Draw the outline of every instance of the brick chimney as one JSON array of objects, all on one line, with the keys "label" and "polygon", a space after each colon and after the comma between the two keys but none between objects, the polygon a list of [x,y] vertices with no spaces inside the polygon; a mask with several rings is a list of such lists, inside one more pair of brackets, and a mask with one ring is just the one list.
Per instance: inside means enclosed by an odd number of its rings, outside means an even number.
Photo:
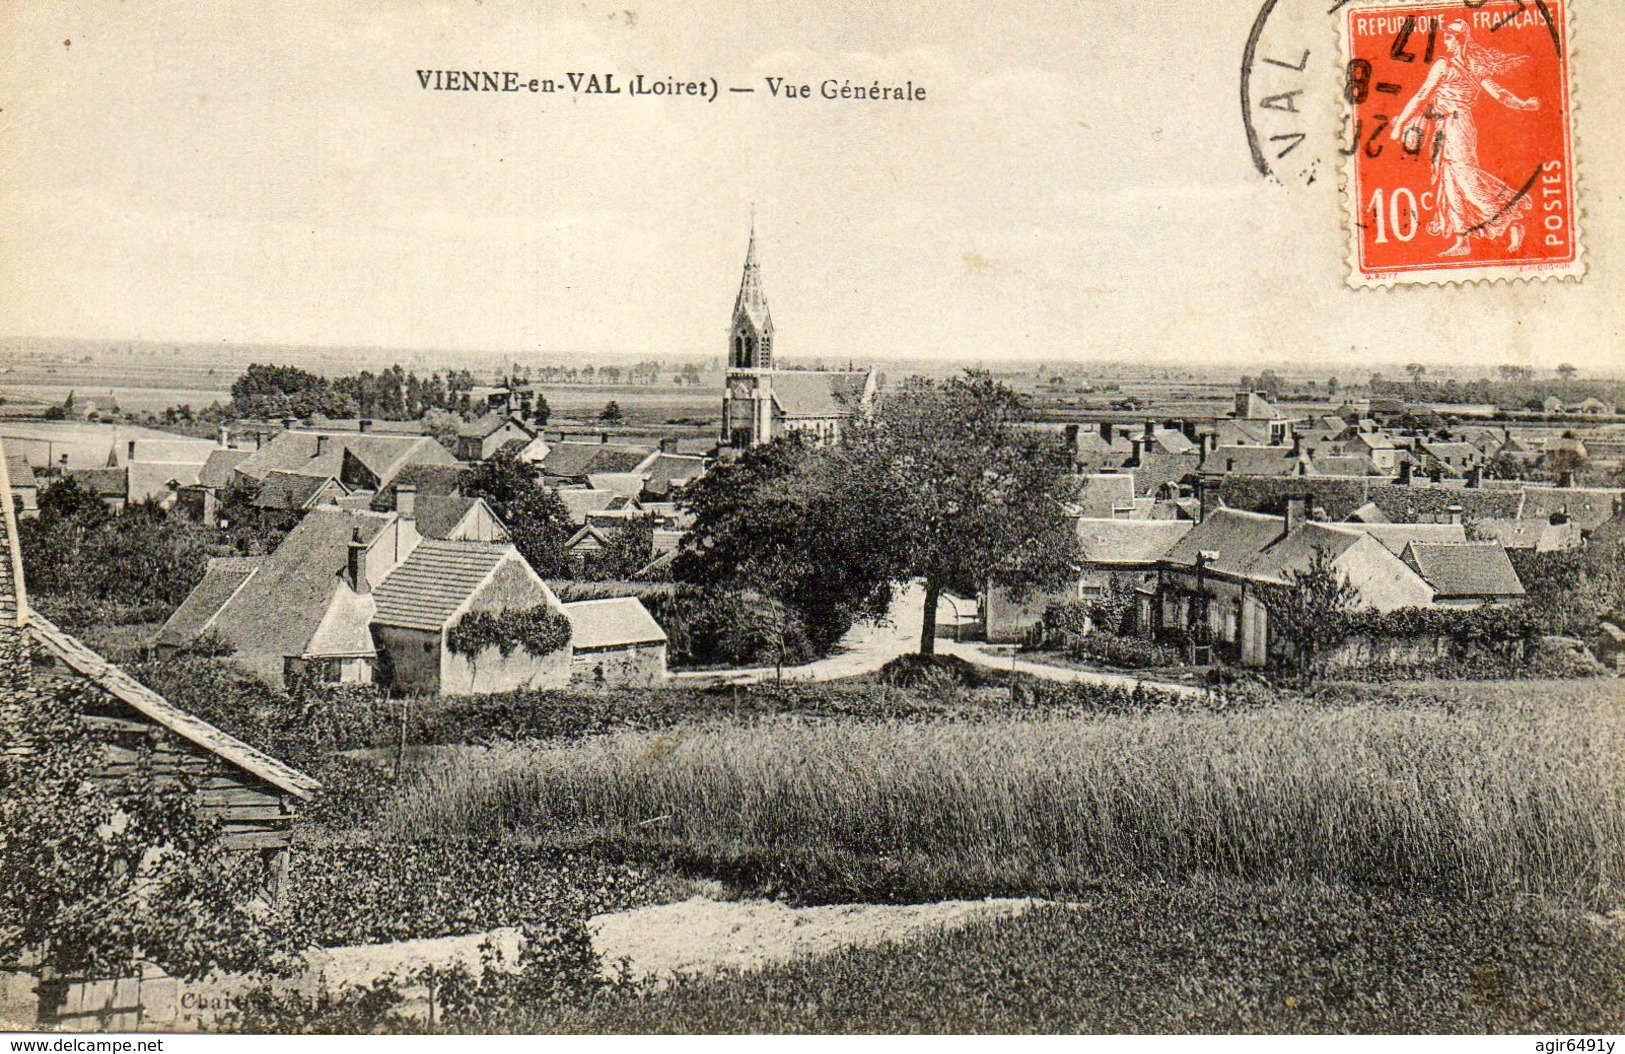
[{"label": "brick chimney", "polygon": [[1447,523],[1456,525],[1460,525],[1463,521],[1464,509],[1460,504],[1453,504],[1447,507]]},{"label": "brick chimney", "polygon": [[1291,534],[1297,528],[1307,521],[1307,514],[1309,499],[1308,495],[1294,495],[1286,498],[1285,505],[1285,519],[1283,536]]},{"label": "brick chimney", "polygon": [[370,584],[367,577],[366,566],[366,557],[367,547],[360,537],[359,528],[355,528],[348,544],[346,571],[347,578],[353,590],[360,595],[370,593]]},{"label": "brick chimney", "polygon": [[1101,421],[1098,425],[1099,434],[1101,439],[1108,444],[1112,442],[1113,436],[1113,423],[1109,421]]},{"label": "brick chimney", "polygon": [[373,419],[363,418],[358,420],[357,428],[359,433],[366,433],[371,432],[374,424]]},{"label": "brick chimney", "polygon": [[418,492],[418,488],[414,485],[397,485],[395,499],[395,507],[400,518],[404,520],[415,520],[415,508]]},{"label": "brick chimney", "polygon": [[225,448],[230,447],[230,429],[225,423],[218,426],[217,435],[217,442],[220,447]]},{"label": "brick chimney", "polygon": [[1412,478],[1412,462],[1408,459],[1399,462],[1399,474],[1396,483],[1402,486],[1407,486],[1411,484]]}]

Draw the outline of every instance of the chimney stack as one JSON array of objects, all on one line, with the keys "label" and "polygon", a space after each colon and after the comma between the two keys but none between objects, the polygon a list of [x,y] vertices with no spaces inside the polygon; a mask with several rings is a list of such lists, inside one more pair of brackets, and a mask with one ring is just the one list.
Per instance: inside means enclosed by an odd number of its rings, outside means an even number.
[{"label": "chimney stack", "polygon": [[1560,473],[1559,482],[1559,487],[1564,489],[1573,488],[1575,484],[1575,473],[1571,470],[1564,470]]},{"label": "chimney stack", "polygon": [[1143,463],[1142,459],[1147,440],[1137,437],[1131,441],[1132,447],[1131,457],[1124,467],[1135,468],[1141,467]]},{"label": "chimney stack", "polygon": [[415,507],[418,489],[415,485],[397,485],[395,500],[396,510],[400,518],[404,520],[415,520]]},{"label": "chimney stack", "polygon": [[1483,469],[1479,466],[1475,466],[1470,469],[1466,475],[1466,487],[1472,489],[1479,489],[1482,484]]},{"label": "chimney stack", "polygon": [[1463,521],[1464,508],[1459,504],[1453,504],[1447,507],[1447,523],[1455,525],[1460,525]]},{"label": "chimney stack", "polygon": [[346,573],[352,588],[357,594],[366,594],[371,591],[366,572],[366,545],[361,541],[359,527],[352,532],[352,538],[348,544]]},{"label": "chimney stack", "polygon": [[1064,431],[1065,441],[1070,448],[1076,449],[1079,430],[1079,426],[1074,423],[1065,425]]},{"label": "chimney stack", "polygon": [[606,431],[601,431],[599,434],[600,444],[608,444],[610,439],[610,434]]},{"label": "chimney stack", "polygon": [[1401,461],[1399,467],[1399,474],[1396,483],[1402,486],[1407,486],[1411,484],[1412,476],[1412,463],[1408,458]]},{"label": "chimney stack", "polygon": [[217,441],[219,446],[223,448],[229,447],[230,443],[230,428],[225,424],[221,424],[218,429],[217,434]]},{"label": "chimney stack", "polygon": [[363,418],[358,421],[358,432],[363,433],[367,433],[371,431],[374,423],[372,419]]},{"label": "chimney stack", "polygon": [[1109,421],[1101,421],[1098,426],[1099,434],[1101,439],[1108,444],[1112,443],[1113,437],[1113,424]]},{"label": "chimney stack", "polygon": [[327,452],[330,440],[330,437],[326,435],[318,435],[316,438],[316,456],[320,457]]},{"label": "chimney stack", "polygon": [[215,528],[219,526],[218,499],[218,492],[216,488],[211,486],[202,486],[201,491],[201,513],[200,520],[206,527]]},{"label": "chimney stack", "polygon": [[1155,424],[1151,421],[1145,421],[1143,428],[1143,440],[1148,445],[1154,441],[1155,435]]},{"label": "chimney stack", "polygon": [[1294,495],[1287,497],[1285,505],[1285,517],[1284,534],[1290,534],[1307,520],[1306,514],[1309,500],[1308,495]]}]

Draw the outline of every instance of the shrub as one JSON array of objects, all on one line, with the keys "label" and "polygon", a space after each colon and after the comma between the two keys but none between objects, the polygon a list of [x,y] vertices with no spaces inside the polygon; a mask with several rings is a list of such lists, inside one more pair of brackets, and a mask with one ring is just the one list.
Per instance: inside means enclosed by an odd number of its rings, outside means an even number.
[{"label": "shrub", "polygon": [[489,648],[495,648],[505,659],[518,648],[535,658],[542,658],[568,646],[572,633],[570,621],[564,614],[547,604],[537,604],[530,607],[471,611],[463,615],[446,633],[447,648],[453,653],[472,658]]},{"label": "shrub", "polygon": [[1174,666],[1182,661],[1178,650],[1166,643],[1146,640],[1134,637],[1126,637],[1103,631],[1097,631],[1072,641],[1066,652],[1071,658],[1082,661],[1092,661],[1127,669],[1141,669]]}]

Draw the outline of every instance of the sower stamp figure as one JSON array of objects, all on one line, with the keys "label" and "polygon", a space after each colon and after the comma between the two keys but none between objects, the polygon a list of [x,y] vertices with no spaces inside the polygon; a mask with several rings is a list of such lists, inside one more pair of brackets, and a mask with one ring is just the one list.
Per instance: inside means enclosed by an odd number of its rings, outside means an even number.
[{"label": "sower stamp figure", "polygon": [[1566,0],[1349,0],[1340,9],[1346,129],[1344,199],[1350,284],[1358,288],[1519,278],[1578,278],[1584,274],[1572,120]]},{"label": "sower stamp figure", "polygon": [[1432,164],[1435,209],[1426,229],[1430,234],[1453,237],[1453,243],[1438,256],[1466,256],[1469,238],[1497,239],[1506,234],[1508,255],[1517,253],[1524,242],[1523,217],[1533,209],[1533,202],[1483,167],[1480,162],[1478,126],[1472,111],[1484,94],[1512,110],[1536,111],[1540,104],[1538,98],[1520,98],[1493,79],[1524,64],[1529,57],[1494,50],[1474,42],[1467,21],[1458,18],[1447,25],[1444,34],[1445,57],[1434,62],[1421,89],[1409,100],[1396,121],[1390,137],[1414,152],[1427,143]]}]

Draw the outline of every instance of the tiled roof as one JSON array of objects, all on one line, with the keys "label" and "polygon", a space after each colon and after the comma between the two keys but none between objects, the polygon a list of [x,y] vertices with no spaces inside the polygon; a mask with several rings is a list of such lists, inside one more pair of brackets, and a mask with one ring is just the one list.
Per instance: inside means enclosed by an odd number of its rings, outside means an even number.
[{"label": "tiled roof", "polygon": [[1554,513],[1564,513],[1584,530],[1589,530],[1612,518],[1625,491],[1617,488],[1572,488],[1526,487],[1523,492],[1523,502],[1518,514],[1520,518],[1547,518]]},{"label": "tiled roof", "polygon": [[621,647],[665,642],[668,636],[635,596],[574,602],[562,606],[573,627],[572,644],[576,650]]},{"label": "tiled roof", "polygon": [[649,447],[604,443],[564,442],[553,445],[541,463],[545,474],[556,477],[583,478],[590,473],[605,472],[628,472],[636,467],[653,452]]},{"label": "tiled roof", "polygon": [[374,620],[381,624],[428,630],[443,629],[457,609],[467,602],[503,560],[517,552],[512,545],[426,539],[372,592],[376,610]]},{"label": "tiled roof", "polygon": [[388,528],[392,517],[375,513],[346,511],[332,506],[318,506],[307,513],[272,553],[261,559],[260,569],[217,614],[214,627],[239,650],[287,656],[302,656],[341,584],[352,536],[358,533],[363,543],[370,543]]},{"label": "tiled roof", "polygon": [[1290,476],[1299,474],[1299,459],[1288,446],[1272,446],[1232,445],[1219,447],[1208,455],[1201,464],[1202,471],[1244,476]]},{"label": "tiled roof", "polygon": [[1069,503],[1076,507],[1078,516],[1108,518],[1119,505],[1132,505],[1135,495],[1135,476],[1131,473],[1093,473],[1077,477],[1079,487]]},{"label": "tiled roof", "polygon": [[8,453],[4,456],[11,486],[15,488],[20,487],[37,487],[37,480],[32,466],[22,454]]},{"label": "tiled roof", "polygon": [[1532,549],[1539,552],[1559,551],[1579,547],[1583,542],[1579,525],[1572,520],[1556,524],[1545,518],[1523,519],[1487,518],[1473,521],[1476,535],[1498,541],[1507,549]]},{"label": "tiled roof", "polygon": [[92,650],[36,612],[30,612],[29,627],[32,637],[74,672],[158,724],[194,744],[268,783],[301,799],[308,799],[321,787],[317,781],[170,704],[167,700],[117,667],[108,663]]},{"label": "tiled roof", "polygon": [[1247,567],[1248,576],[1284,583],[1292,581],[1292,576],[1306,570],[1317,553],[1322,553],[1333,560],[1361,541],[1361,534],[1342,525],[1307,522],[1277,541],[1272,543],[1254,557]]},{"label": "tiled roof", "polygon": [[88,469],[68,469],[68,476],[76,481],[82,488],[99,497],[117,496],[125,498],[128,494],[128,478],[126,470],[122,468],[92,468]]},{"label": "tiled roof", "polygon": [[626,507],[628,502],[624,495],[619,495],[612,491],[589,488],[578,488],[562,487],[557,489],[556,493],[568,512],[572,523],[579,525],[586,523],[586,515],[590,512]]},{"label": "tiled roof", "polygon": [[157,644],[181,648],[187,647],[201,635],[215,616],[236,593],[257,571],[262,558],[216,558],[209,560],[203,578],[163,625],[156,639]]},{"label": "tiled roof", "polygon": [[1076,529],[1084,561],[1094,564],[1150,564],[1168,555],[1171,549],[1196,526],[1187,520],[1121,519],[1082,517],[1077,520]]},{"label": "tiled roof", "polygon": [[446,495],[419,495],[414,502],[414,517],[417,529],[424,538],[447,539],[463,518],[481,499]]},{"label": "tiled roof", "polygon": [[197,482],[204,486],[223,489],[231,483],[236,467],[244,462],[252,455],[254,451],[233,449],[215,448],[199,471]]},{"label": "tiled roof", "polygon": [[309,474],[279,470],[266,474],[253,503],[260,508],[282,510],[302,510],[328,485],[344,490],[334,476]]},{"label": "tiled roof", "polygon": [[867,375],[855,372],[809,371],[774,371],[771,377],[771,389],[774,400],[786,417],[836,417],[848,415],[859,406],[866,385]]},{"label": "tiled roof", "polygon": [[530,436],[534,435],[531,429],[504,412],[498,411],[491,411],[459,427],[458,433],[460,437],[484,439],[510,425]]},{"label": "tiled roof", "polygon": [[1391,524],[1369,523],[1349,523],[1342,526],[1370,535],[1396,555],[1401,555],[1411,542],[1458,543],[1467,541],[1464,527],[1460,524],[1440,523],[1411,523]]},{"label": "tiled roof", "polygon": [[[238,465],[238,471],[254,479],[261,479],[269,472],[277,469],[329,475],[341,474],[343,454],[346,450],[384,483],[389,483],[404,466],[415,463],[451,465],[457,463],[453,455],[432,439],[422,436],[380,435],[372,433],[326,433],[291,431],[281,433]],[[318,450],[325,446],[325,455]]]},{"label": "tiled roof", "polygon": [[1523,596],[1525,591],[1503,547],[1497,542],[1438,543],[1414,542],[1405,550],[1405,559],[1432,586],[1439,597],[1490,597]]},{"label": "tiled roof", "polygon": [[648,476],[644,486],[646,492],[657,495],[666,495],[675,486],[682,486],[704,474],[708,468],[704,457],[661,453],[640,467]]},{"label": "tiled roof", "polygon": [[1285,521],[1281,517],[1233,509],[1221,508],[1214,511],[1185,535],[1169,552],[1166,560],[1178,566],[1195,567],[1199,553],[1205,551],[1218,553],[1217,558],[1205,565],[1214,570],[1236,574],[1245,574],[1254,557],[1283,534]]}]

